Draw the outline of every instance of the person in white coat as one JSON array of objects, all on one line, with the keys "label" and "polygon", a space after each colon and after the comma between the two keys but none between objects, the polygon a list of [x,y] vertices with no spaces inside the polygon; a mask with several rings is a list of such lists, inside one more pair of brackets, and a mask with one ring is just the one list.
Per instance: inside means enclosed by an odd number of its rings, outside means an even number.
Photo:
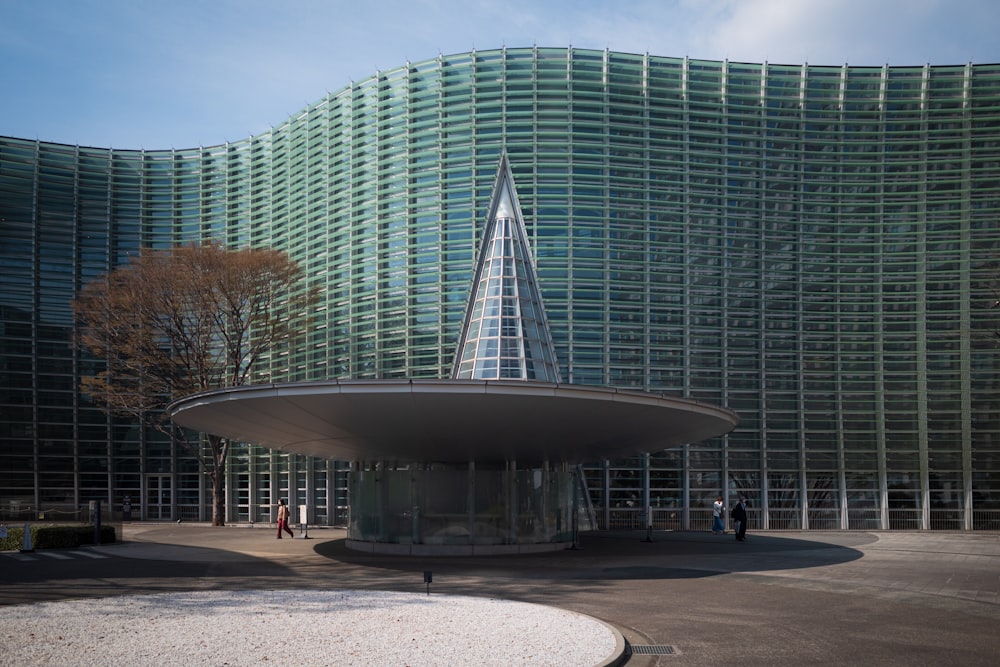
[{"label": "person in white coat", "polygon": [[725,534],[724,515],[725,508],[722,496],[718,496],[716,500],[713,504],[713,526],[712,530],[713,534]]}]

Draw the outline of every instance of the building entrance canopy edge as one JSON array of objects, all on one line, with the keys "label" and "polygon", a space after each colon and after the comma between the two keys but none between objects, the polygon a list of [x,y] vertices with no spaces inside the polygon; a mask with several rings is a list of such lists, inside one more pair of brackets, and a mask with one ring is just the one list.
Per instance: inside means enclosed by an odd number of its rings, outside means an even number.
[{"label": "building entrance canopy edge", "polygon": [[735,413],[714,405],[631,390],[535,382],[455,379],[447,380],[346,380],[245,386],[204,392],[179,399],[167,408],[176,425],[274,449],[341,460],[367,460],[386,459],[451,462],[505,460],[581,463],[632,455],[698,441],[725,434],[739,423]]}]

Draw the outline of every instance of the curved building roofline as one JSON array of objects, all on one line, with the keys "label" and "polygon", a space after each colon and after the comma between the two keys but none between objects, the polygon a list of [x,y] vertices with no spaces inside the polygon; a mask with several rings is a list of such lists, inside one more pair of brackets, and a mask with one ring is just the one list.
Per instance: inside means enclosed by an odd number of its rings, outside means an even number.
[{"label": "curved building roofline", "polygon": [[169,148],[119,147],[81,145],[2,135],[0,137],[38,142],[42,144],[117,154],[133,153],[137,156],[199,154],[207,151],[241,145],[248,146],[276,132],[280,133],[296,125],[318,110],[339,99],[348,98],[365,86],[439,68],[471,65],[486,59],[499,58],[530,52],[537,55],[548,56],[563,53],[573,56],[604,60],[624,59],[649,63],[718,68],[728,70],[735,68],[759,69],[764,72],[785,74],[797,70],[803,73],[841,71],[845,72],[883,70],[887,73],[945,71],[960,68],[979,69],[997,67],[997,62],[963,62],[894,64],[886,63],[857,63],[761,62],[705,58],[572,46],[524,46],[516,47],[504,46],[438,55],[381,69],[335,86],[331,91],[291,113],[283,119],[268,122],[270,127],[262,131],[233,139],[224,139],[216,143]]}]

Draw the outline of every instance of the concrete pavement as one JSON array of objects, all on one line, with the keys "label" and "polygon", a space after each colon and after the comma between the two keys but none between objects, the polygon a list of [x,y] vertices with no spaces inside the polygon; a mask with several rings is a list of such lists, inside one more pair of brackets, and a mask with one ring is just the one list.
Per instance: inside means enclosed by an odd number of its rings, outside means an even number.
[{"label": "concrete pavement", "polygon": [[661,665],[843,665],[995,665],[1000,649],[995,633],[1000,616],[1000,534],[990,533],[922,532],[917,533],[801,532],[750,533],[747,543],[705,532],[656,532],[648,542],[644,531],[583,534],[580,549],[533,555],[482,557],[405,557],[358,553],[345,548],[343,530],[311,528],[308,539],[274,539],[274,528],[237,526],[214,528],[200,524],[125,524],[123,543],[78,550],[92,555],[55,559],[38,552],[34,561],[16,558],[33,554],[0,554],[0,604],[69,598],[187,590],[265,588],[361,589],[424,592],[423,572],[433,571],[431,593],[488,596],[550,605],[594,616],[618,629],[630,645],[623,662],[630,667]]}]

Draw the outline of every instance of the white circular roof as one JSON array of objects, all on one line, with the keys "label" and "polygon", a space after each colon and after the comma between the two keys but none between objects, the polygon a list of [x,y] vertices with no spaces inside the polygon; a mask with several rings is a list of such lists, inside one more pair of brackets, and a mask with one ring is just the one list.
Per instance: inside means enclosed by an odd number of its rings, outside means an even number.
[{"label": "white circular roof", "polygon": [[617,458],[708,439],[731,431],[739,421],[736,414],[724,408],[689,400],[627,390],[521,381],[470,380],[339,380],[322,382],[246,386],[199,393],[176,401],[168,408],[175,423],[186,428],[285,451],[340,460],[391,459],[434,462],[497,461],[582,463]]}]

